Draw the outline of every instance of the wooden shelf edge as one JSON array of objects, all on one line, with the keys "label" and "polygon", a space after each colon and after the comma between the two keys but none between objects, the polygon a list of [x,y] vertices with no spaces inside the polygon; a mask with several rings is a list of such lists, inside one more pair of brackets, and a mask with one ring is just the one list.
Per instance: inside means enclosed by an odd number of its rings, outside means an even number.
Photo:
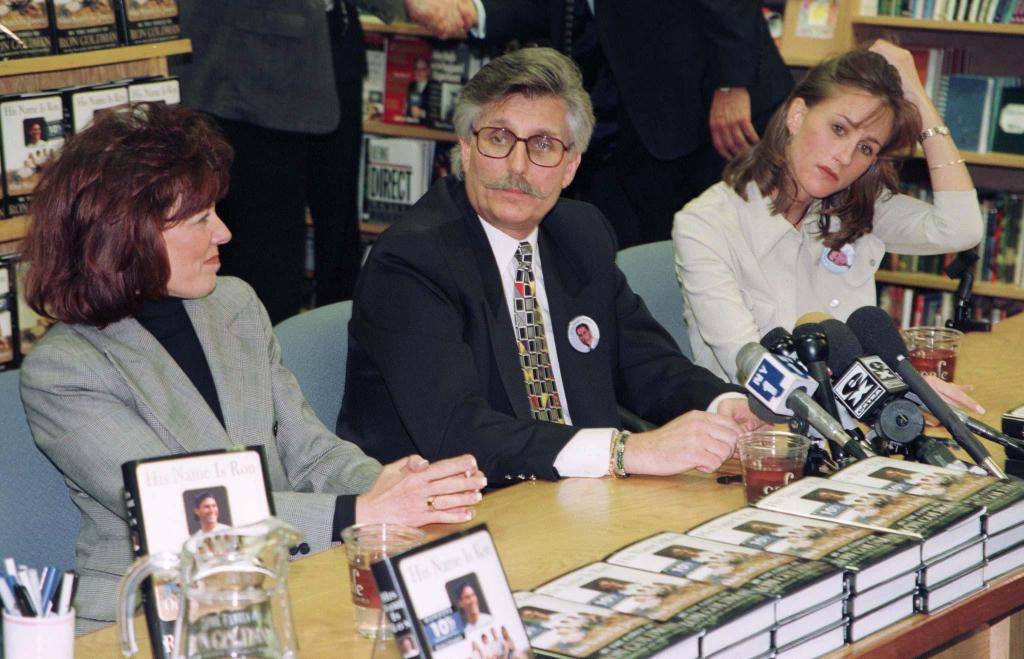
[{"label": "wooden shelf edge", "polygon": [[962,32],[967,32],[1007,36],[1024,36],[1024,24],[985,23],[961,21],[945,21],[886,16],[852,16],[851,23],[855,26],[861,25],[924,30]]},{"label": "wooden shelf edge", "polygon": [[429,37],[433,36],[427,29],[415,24],[403,22],[387,23],[374,16],[361,15],[360,18],[364,32],[410,35]]},{"label": "wooden shelf edge", "polygon": [[189,38],[132,46],[127,46],[86,52],[0,61],[0,76],[21,75],[66,70],[156,58],[188,53],[192,50]]},{"label": "wooden shelf edge", "polygon": [[363,125],[364,132],[388,136],[403,137],[449,142],[456,142],[458,138],[453,132],[414,125],[393,124],[375,120],[364,120]]},{"label": "wooden shelf edge", "polygon": [[10,242],[23,239],[27,233],[29,221],[29,216],[18,216],[3,220],[0,220],[0,243]]},{"label": "wooden shelf edge", "polygon": [[[879,270],[876,274],[876,281],[879,283],[929,289],[954,291],[959,282],[944,276],[924,273],[914,273]],[[1011,284],[996,282],[986,282],[976,281],[973,288],[974,295],[1017,300],[1024,300],[1024,288]]]}]

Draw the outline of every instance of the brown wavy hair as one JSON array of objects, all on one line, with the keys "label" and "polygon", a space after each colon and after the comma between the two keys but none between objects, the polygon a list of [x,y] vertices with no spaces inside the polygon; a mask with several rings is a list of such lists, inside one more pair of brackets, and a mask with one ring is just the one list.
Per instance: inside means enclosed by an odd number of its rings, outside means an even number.
[{"label": "brown wavy hair", "polygon": [[56,160],[47,166],[33,195],[31,207],[32,222],[26,241],[24,257],[29,265],[25,283],[27,302],[37,313],[56,320],[102,327],[137,313],[145,301],[165,297],[170,270],[162,232],[221,200],[228,187],[232,150],[209,119],[182,106],[141,103],[97,115],[92,126],[67,140]]},{"label": "brown wavy hair", "polygon": [[[921,119],[916,107],[904,98],[899,72],[880,55],[861,47],[824,61],[812,68],[772,117],[760,142],[733,159],[723,171],[723,180],[746,200],[746,185],[754,180],[763,196],[775,195],[770,208],[775,213],[784,213],[794,201],[798,189],[786,159],[786,146],[790,137],[786,122],[787,111],[793,99],[802,98],[808,108],[851,89],[866,92],[879,99],[893,115],[893,126],[889,138],[882,146],[874,163],[852,185],[821,200],[818,227],[824,244],[835,250],[872,231],[875,201],[884,193],[891,195],[898,189],[899,177],[893,153],[911,147],[921,130]],[[831,230],[830,219],[833,215],[840,219],[838,230]]]}]

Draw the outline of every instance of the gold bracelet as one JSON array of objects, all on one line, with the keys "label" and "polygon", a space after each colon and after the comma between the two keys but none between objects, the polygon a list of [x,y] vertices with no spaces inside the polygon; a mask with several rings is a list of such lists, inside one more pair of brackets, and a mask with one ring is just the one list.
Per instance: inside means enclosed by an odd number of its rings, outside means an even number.
[{"label": "gold bracelet", "polygon": [[932,165],[929,166],[929,170],[935,170],[940,169],[945,167],[960,164],[962,164],[966,161],[962,158],[954,160],[940,164],[932,166]]}]

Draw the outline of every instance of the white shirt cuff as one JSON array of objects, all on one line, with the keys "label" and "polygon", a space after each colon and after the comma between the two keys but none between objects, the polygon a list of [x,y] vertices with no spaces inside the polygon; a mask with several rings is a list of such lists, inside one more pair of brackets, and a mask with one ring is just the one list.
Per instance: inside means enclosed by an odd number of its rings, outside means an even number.
[{"label": "white shirt cuff", "polygon": [[718,413],[718,407],[723,400],[738,398],[745,399],[745,395],[738,392],[726,392],[716,397],[709,405],[706,410],[709,413]]},{"label": "white shirt cuff", "polygon": [[469,34],[475,38],[482,39],[486,36],[485,26],[486,18],[486,13],[483,5],[482,0],[473,0],[474,5],[477,13],[477,25],[469,29]]},{"label": "white shirt cuff", "polygon": [[613,428],[587,428],[578,431],[559,453],[554,462],[554,466],[561,477],[581,477],[596,478],[608,475],[609,455],[612,436],[618,431]]}]

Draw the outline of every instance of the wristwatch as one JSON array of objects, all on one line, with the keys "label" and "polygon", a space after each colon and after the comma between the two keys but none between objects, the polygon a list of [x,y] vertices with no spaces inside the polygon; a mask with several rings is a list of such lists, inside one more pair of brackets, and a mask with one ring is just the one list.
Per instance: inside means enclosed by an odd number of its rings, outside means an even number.
[{"label": "wristwatch", "polygon": [[936,135],[950,136],[950,131],[948,127],[944,125],[940,125],[923,130],[918,137],[918,142],[922,143],[929,138]]},{"label": "wristwatch", "polygon": [[714,91],[719,92],[726,93],[730,92],[733,88],[731,87],[719,87]]}]

